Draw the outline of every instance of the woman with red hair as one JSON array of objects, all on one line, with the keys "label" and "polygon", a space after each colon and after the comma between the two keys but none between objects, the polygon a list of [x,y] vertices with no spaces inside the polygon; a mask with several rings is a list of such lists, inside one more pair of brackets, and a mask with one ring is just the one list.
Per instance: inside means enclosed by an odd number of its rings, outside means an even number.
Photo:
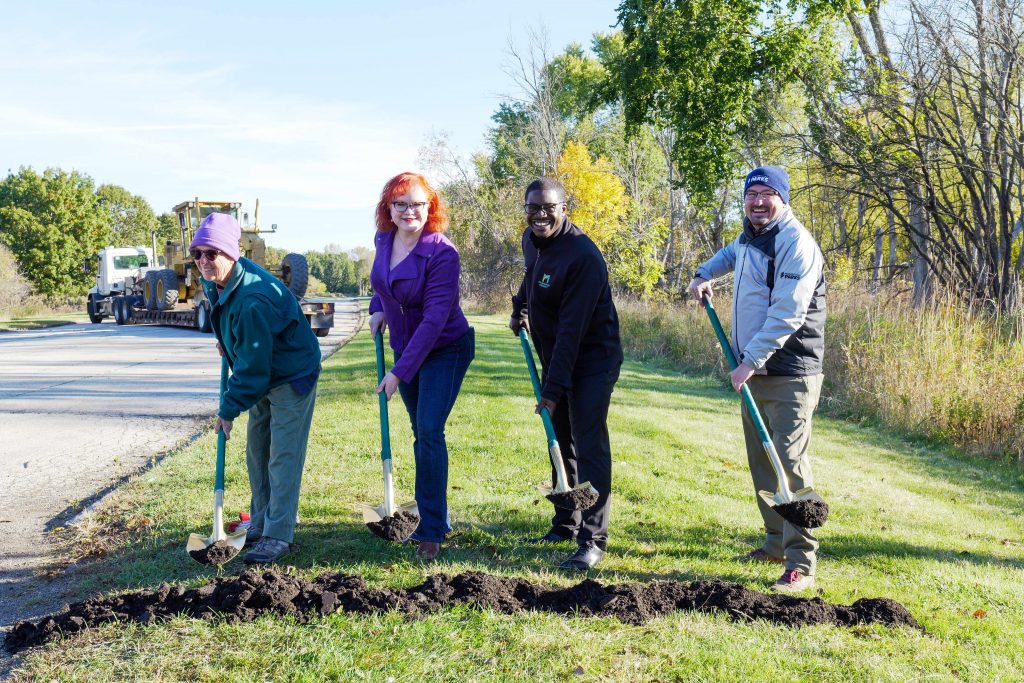
[{"label": "woman with red hair", "polygon": [[375,293],[369,306],[371,335],[387,327],[396,362],[376,389],[385,393],[389,401],[397,388],[409,414],[413,429],[416,470],[415,493],[421,521],[409,540],[418,541],[417,557],[429,561],[436,557],[450,528],[447,504],[448,453],[444,428],[475,350],[474,335],[459,305],[459,256],[456,248],[443,234],[448,224],[448,214],[438,195],[422,175],[405,172],[386,182],[376,209],[375,257],[369,280]]}]

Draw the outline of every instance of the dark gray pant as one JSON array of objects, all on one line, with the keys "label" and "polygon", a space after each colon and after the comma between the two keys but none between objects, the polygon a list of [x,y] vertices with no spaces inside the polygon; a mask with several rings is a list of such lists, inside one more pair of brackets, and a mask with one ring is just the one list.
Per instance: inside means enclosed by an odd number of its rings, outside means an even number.
[{"label": "dark gray pant", "polygon": [[[822,374],[808,376],[752,376],[747,383],[772,441],[777,451],[792,491],[813,485],[811,466],[807,452],[810,441],[813,412],[818,402],[822,383]],[[776,475],[755,426],[744,405],[742,417],[748,461],[753,481],[756,500],[766,529],[766,538],[762,548],[770,555],[784,558],[785,569],[795,569],[806,575],[815,575],[816,553],[819,543],[811,531],[787,522],[756,494],[758,490],[776,491],[778,485]]]},{"label": "dark gray pant", "polygon": [[[575,536],[579,545],[594,544],[603,549],[607,546],[612,464],[607,418],[611,395],[619,374],[619,366],[612,370],[581,377],[573,377],[574,386],[560,401],[552,418],[553,425],[565,468],[568,486],[572,487],[588,480],[598,492],[598,499],[592,507],[583,511],[569,511],[556,507],[551,526],[555,532],[567,538]],[[556,483],[552,467],[552,486]]]}]

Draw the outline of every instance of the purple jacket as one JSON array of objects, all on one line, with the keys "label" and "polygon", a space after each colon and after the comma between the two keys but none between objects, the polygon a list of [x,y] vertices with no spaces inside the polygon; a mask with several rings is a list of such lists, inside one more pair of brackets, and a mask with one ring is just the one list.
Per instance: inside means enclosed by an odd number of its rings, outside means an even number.
[{"label": "purple jacket", "polygon": [[369,280],[375,292],[369,307],[370,314],[383,311],[390,333],[390,346],[402,356],[392,369],[393,374],[407,383],[415,377],[428,354],[461,338],[470,327],[459,305],[459,256],[456,247],[440,233],[422,233],[414,250],[392,270],[388,271],[396,231],[376,233],[375,242],[376,253]]}]

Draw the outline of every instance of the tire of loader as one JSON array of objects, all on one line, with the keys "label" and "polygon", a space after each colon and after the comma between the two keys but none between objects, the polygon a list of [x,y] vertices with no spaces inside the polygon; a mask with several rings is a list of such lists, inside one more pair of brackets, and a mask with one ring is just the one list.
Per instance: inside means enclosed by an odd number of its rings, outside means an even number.
[{"label": "tire of loader", "polygon": [[212,323],[211,319],[210,306],[207,301],[202,301],[197,305],[195,310],[196,324],[196,328],[203,333],[208,333],[212,332]]},{"label": "tire of loader", "polygon": [[148,271],[145,275],[145,279],[143,291],[144,305],[147,310],[157,310],[157,299],[156,301],[158,271]]},{"label": "tire of loader", "polygon": [[283,259],[281,265],[282,281],[298,300],[305,295],[308,286],[309,268],[307,260],[303,255],[295,253],[288,253]]},{"label": "tire of loader", "polygon": [[155,306],[157,310],[171,310],[175,308],[178,302],[179,295],[178,288],[178,277],[176,272],[170,268],[157,271],[156,284]]},{"label": "tire of loader", "polygon": [[94,294],[89,294],[87,301],[87,313],[91,322],[95,324],[102,322],[105,316],[100,313],[97,309],[96,298]]}]

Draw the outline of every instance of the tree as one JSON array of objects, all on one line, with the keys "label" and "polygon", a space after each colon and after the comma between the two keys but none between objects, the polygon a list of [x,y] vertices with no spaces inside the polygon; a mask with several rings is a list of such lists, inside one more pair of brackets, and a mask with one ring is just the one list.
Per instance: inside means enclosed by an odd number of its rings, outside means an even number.
[{"label": "tree", "polygon": [[24,274],[37,292],[51,297],[80,296],[89,289],[91,278],[83,270],[83,261],[104,246],[108,236],[107,214],[99,205],[91,178],[76,171],[66,172],[59,169],[47,169],[41,176],[30,168],[22,167],[17,174],[10,174],[0,184],[0,238],[14,253]]},{"label": "tree", "polygon": [[[157,219],[149,203],[142,196],[133,195],[121,186],[105,184],[98,187],[96,193],[99,205],[107,214],[107,222],[111,232],[110,241],[113,246],[151,245],[152,234],[159,226]],[[158,243],[163,244],[165,236],[159,234]]]}]

